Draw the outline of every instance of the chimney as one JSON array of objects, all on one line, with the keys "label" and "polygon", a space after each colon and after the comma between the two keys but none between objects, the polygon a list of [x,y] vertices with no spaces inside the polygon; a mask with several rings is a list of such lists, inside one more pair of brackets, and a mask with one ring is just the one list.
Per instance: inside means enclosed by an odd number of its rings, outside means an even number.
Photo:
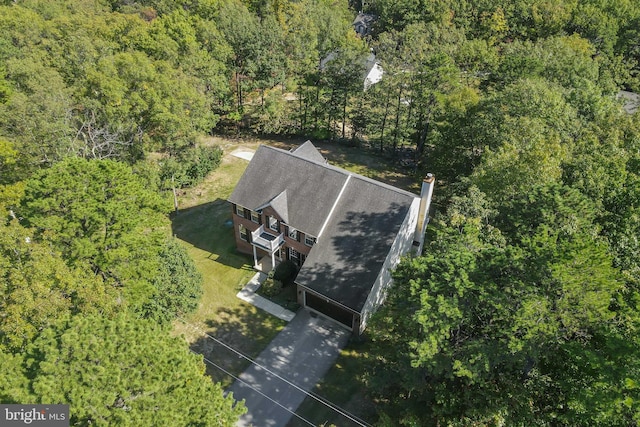
[{"label": "chimney", "polygon": [[414,247],[416,247],[416,256],[421,255],[424,242],[424,237],[429,219],[428,215],[430,207],[434,184],[435,184],[435,176],[429,172],[423,180],[420,198],[421,198],[419,207],[418,218],[414,238]]}]

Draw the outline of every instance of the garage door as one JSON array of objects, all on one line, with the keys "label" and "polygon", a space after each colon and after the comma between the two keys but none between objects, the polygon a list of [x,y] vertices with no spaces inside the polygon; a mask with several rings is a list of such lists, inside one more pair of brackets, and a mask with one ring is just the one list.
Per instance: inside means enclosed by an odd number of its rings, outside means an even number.
[{"label": "garage door", "polygon": [[323,314],[352,329],[353,327],[353,313],[345,309],[311,293],[305,292],[305,298],[306,306]]}]

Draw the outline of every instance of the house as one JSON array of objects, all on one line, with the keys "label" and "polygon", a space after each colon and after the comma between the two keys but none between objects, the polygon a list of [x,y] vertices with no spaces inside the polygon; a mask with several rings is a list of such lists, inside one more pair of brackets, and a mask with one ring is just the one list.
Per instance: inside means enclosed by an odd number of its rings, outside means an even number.
[{"label": "house", "polygon": [[382,80],[383,74],[384,72],[382,67],[376,59],[375,54],[370,53],[367,58],[365,64],[365,72],[364,87],[364,91],[368,90],[371,86],[377,83]]},{"label": "house", "polygon": [[[362,62],[363,68],[363,72],[362,76],[363,80],[363,90],[366,91],[373,85],[381,81],[383,77],[384,71],[382,67],[373,52],[370,52]],[[337,49],[336,51],[330,52],[328,55],[321,59],[319,69],[323,72],[326,68],[328,63],[336,59],[340,53]]]},{"label": "house", "polygon": [[373,25],[376,20],[376,15],[368,14],[360,12],[354,20],[352,24],[356,33],[361,37],[368,36],[372,31]]},{"label": "house", "polygon": [[435,177],[429,175],[424,181],[420,196],[330,165],[311,142],[307,142],[292,151],[265,146],[259,147],[229,199],[238,251],[253,255],[255,266],[261,257],[270,256],[272,261],[288,259],[301,266],[295,282],[299,304],[314,312],[322,314],[345,326],[356,334],[362,333],[370,316],[384,300],[386,290],[391,281],[391,271],[398,263],[403,255],[411,251],[421,254]]}]

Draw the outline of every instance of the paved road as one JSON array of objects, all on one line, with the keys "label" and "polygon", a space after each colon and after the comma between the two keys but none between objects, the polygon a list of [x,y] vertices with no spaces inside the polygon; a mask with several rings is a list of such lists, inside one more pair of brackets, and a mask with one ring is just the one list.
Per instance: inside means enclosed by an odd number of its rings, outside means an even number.
[{"label": "paved road", "polygon": [[[306,391],[311,391],[315,385],[333,365],[340,351],[346,344],[350,336],[350,332],[330,321],[320,317],[312,317],[307,310],[302,309],[298,311],[294,319],[280,332],[263,352],[256,358],[257,363]],[[249,412],[238,421],[237,426],[272,427],[284,427],[293,415],[267,398],[239,381],[236,381],[229,389],[237,400],[244,399]],[[252,364],[239,378],[291,411],[295,411],[305,398],[306,394],[268,372]]]}]

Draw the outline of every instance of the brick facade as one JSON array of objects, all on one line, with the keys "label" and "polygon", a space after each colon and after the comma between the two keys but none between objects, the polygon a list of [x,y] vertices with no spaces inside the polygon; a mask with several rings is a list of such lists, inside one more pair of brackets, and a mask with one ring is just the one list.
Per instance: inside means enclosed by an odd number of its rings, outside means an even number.
[{"label": "brick facade", "polygon": [[[264,230],[272,234],[278,235],[284,233],[285,244],[275,256],[284,260],[289,258],[289,247],[300,253],[300,264],[302,264],[312,248],[305,243],[305,233],[297,229],[297,240],[289,237],[289,228],[271,207],[265,207],[262,213],[258,213],[258,222],[253,222],[250,210],[243,208],[243,216],[238,215],[236,204],[231,204],[232,212],[232,217],[235,241],[239,252],[251,255],[253,254],[253,246],[251,243],[251,233],[264,224]],[[278,222],[278,230],[275,231],[270,228],[268,219],[270,216],[275,217]],[[240,225],[243,225],[247,231],[247,242],[240,238]],[[268,252],[256,247],[258,258],[268,255]]]},{"label": "brick facade", "polygon": [[[254,223],[249,219],[239,216],[236,212],[236,205],[232,205],[232,218],[234,231],[234,235],[237,247],[240,252],[248,254],[252,254],[253,252],[252,245],[250,244],[251,238],[250,236],[251,232],[258,228],[259,224]],[[247,230],[247,241],[242,240],[240,237],[240,233],[239,228],[242,224]],[[249,210],[244,210],[248,217]]]}]

